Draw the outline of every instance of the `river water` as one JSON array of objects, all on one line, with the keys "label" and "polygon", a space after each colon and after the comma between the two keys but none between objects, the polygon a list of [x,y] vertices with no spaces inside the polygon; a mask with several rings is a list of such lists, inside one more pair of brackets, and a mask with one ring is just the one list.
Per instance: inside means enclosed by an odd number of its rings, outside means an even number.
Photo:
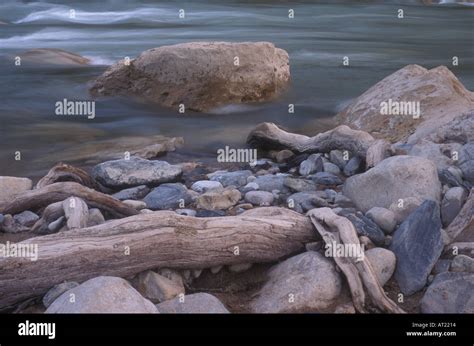
[{"label": "river water", "polygon": [[[447,64],[468,89],[474,90],[474,8],[468,4],[452,5],[448,0],[437,6],[426,6],[414,1],[189,1],[99,0],[79,2],[73,1],[32,2],[3,0],[0,5],[0,26],[0,175],[38,177],[80,144],[129,136],[146,136],[151,135],[184,136],[186,145],[181,151],[191,156],[211,156],[224,145],[242,146],[249,131],[257,124],[264,121],[275,122],[293,131],[314,135],[333,126],[332,117],[346,104],[387,75],[408,64],[419,64],[428,68]],[[264,104],[231,106],[205,114],[180,114],[174,111],[144,104],[125,98],[109,98],[96,102],[96,119],[89,120],[85,117],[67,117],[54,115],[55,103],[65,98],[71,100],[89,100],[88,84],[114,62],[126,56],[134,57],[146,49],[190,41],[270,41],[289,52],[292,79],[289,91],[278,100]],[[60,48],[88,57],[94,63],[86,68],[14,66],[15,55],[32,48]],[[459,56],[460,66],[451,66],[452,56]],[[345,68],[342,64],[343,56],[349,56],[350,65]],[[295,104],[295,114],[288,114],[288,103]],[[295,19],[288,18],[289,8],[294,9]],[[404,10],[404,19],[397,18],[399,8]],[[179,18],[179,9],[185,9],[185,18]],[[15,160],[15,154],[21,151],[21,160]],[[70,9],[75,10],[75,18],[70,18]]]}]

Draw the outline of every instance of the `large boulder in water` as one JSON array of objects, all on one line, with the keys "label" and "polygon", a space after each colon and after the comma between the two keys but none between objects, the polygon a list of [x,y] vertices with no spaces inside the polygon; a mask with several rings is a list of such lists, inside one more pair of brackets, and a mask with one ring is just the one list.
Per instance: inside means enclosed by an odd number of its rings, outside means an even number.
[{"label": "large boulder in water", "polygon": [[69,65],[76,66],[87,65],[91,62],[89,59],[77,54],[69,52],[64,50],[51,48],[39,48],[35,49],[32,49],[24,52],[19,55],[23,61],[32,64],[36,64],[61,65]]},{"label": "large boulder in water", "polygon": [[178,108],[180,104],[184,104],[186,110],[203,111],[228,104],[264,101],[274,98],[284,90],[290,78],[288,53],[268,42],[249,42],[239,43],[217,42],[193,42],[150,49],[142,53],[128,64],[123,60],[115,64],[96,80],[90,90],[93,96],[132,95],[168,107]]},{"label": "large boulder in water", "polygon": [[[467,113],[474,110],[474,93],[466,89],[463,85],[447,67],[441,66],[429,70],[417,65],[408,65],[383,79],[369,89],[338,114],[338,119],[341,123],[349,125],[353,128],[362,130],[372,133],[377,133],[383,138],[394,141],[407,139],[411,143],[416,143],[419,139],[424,138],[435,132],[442,126],[450,122],[462,114]],[[397,102],[420,102],[420,110],[421,114],[418,119],[414,119],[412,114],[399,115],[393,114],[382,114],[382,103],[390,100]]]}]

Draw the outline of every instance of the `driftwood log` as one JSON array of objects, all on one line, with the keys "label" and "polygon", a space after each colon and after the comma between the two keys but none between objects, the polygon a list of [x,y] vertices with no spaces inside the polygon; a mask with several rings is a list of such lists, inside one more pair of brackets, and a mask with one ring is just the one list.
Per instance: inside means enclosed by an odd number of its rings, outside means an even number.
[{"label": "driftwood log", "polygon": [[73,281],[82,282],[91,278],[103,275],[129,277],[146,270],[155,268],[198,269],[235,264],[273,262],[290,255],[304,250],[306,243],[320,239],[308,218],[293,211],[283,208],[268,207],[246,212],[239,215],[215,218],[198,218],[180,215],[170,211],[161,211],[133,216],[82,229],[77,229],[29,239],[18,244],[38,244],[38,261],[16,257],[0,258],[0,309],[7,309],[27,299],[43,295],[53,286],[64,281]]},{"label": "driftwood log", "polygon": [[[382,311],[392,313],[403,313],[405,312],[386,296],[383,289],[378,282],[375,272],[370,263],[366,258],[348,257],[339,257],[335,256],[334,260],[346,277],[352,295],[354,307],[357,311],[362,313],[366,312],[366,299],[365,289],[373,304]],[[325,242],[331,246],[335,244],[344,245],[353,245],[360,246],[356,231],[353,225],[347,218],[339,216],[333,212],[330,208],[320,208],[309,211],[308,215]]]},{"label": "driftwood log", "polygon": [[326,152],[337,149],[342,150],[347,150],[365,159],[368,149],[375,140],[369,133],[357,130],[353,130],[344,124],[331,130],[317,135],[313,137],[287,132],[281,129],[273,123],[262,123],[250,132],[246,142],[253,147],[258,147],[274,149],[289,149],[295,152],[301,153]]},{"label": "driftwood log", "polygon": [[85,187],[78,183],[74,182],[58,182],[38,189],[27,191],[18,195],[11,201],[4,202],[0,203],[0,213],[7,214],[16,214],[28,210],[34,211],[45,207],[53,203],[65,200],[67,198],[73,196],[81,198],[91,207],[102,209],[107,212],[116,217],[124,217],[138,214],[137,210],[108,195],[89,188]]},{"label": "driftwood log", "polygon": [[108,189],[104,187],[100,184],[85,171],[79,168],[64,163],[60,163],[51,168],[50,170],[45,176],[38,181],[35,188],[38,189],[54,183],[61,182],[76,182],[84,186],[98,191],[105,192],[109,192]]}]

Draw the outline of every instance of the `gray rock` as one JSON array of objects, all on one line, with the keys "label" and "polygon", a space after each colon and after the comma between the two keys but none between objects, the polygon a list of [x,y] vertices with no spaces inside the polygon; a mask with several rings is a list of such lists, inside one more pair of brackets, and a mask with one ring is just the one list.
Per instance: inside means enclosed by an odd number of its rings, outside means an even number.
[{"label": "gray rock", "polygon": [[451,260],[443,259],[439,259],[436,263],[432,271],[432,274],[438,274],[446,272],[448,272],[450,268],[451,264]]},{"label": "gray rock", "polygon": [[122,203],[134,209],[139,210],[145,209],[147,208],[147,204],[143,201],[131,200],[123,200]]},{"label": "gray rock", "polygon": [[364,216],[362,213],[358,212],[356,214],[350,213],[344,215],[346,212],[342,212],[345,217],[349,219],[354,226],[359,236],[366,236],[377,245],[382,246],[385,240],[385,236],[382,230],[370,219]]},{"label": "gray rock", "polygon": [[389,210],[393,212],[395,216],[396,223],[399,224],[401,223],[413,212],[423,203],[422,199],[418,197],[409,197],[402,199],[400,203],[400,201],[394,202],[391,206],[390,204]]},{"label": "gray rock", "polygon": [[48,231],[51,233],[55,233],[59,231],[65,224],[66,223],[66,219],[65,216],[62,216],[57,219],[49,224],[48,227]]},{"label": "gray rock", "polygon": [[285,179],[289,176],[286,174],[277,174],[275,175],[266,175],[258,176],[256,180],[254,182],[258,184],[260,190],[271,192],[274,190],[278,190],[284,193],[289,192],[288,188],[284,185]]},{"label": "gray rock", "polygon": [[349,177],[346,181],[343,188],[343,193],[353,201],[359,210],[366,212],[373,207],[377,206],[387,208],[393,203],[397,203],[399,199],[404,199],[410,197],[417,197],[423,200],[428,199],[436,201],[440,199],[441,188],[436,167],[433,162],[423,158],[402,155],[388,158],[384,160],[374,167],[364,173]]},{"label": "gray rock", "polygon": [[347,163],[344,167],[343,171],[345,176],[351,176],[359,172],[361,168],[362,163],[361,159],[357,156],[353,156]]},{"label": "gray rock", "polygon": [[320,155],[321,154],[311,154],[307,159],[302,162],[301,163],[299,169],[299,174],[303,176],[306,176],[314,173],[321,172],[323,169],[323,161]]},{"label": "gray rock", "polygon": [[246,193],[246,192],[258,190],[259,188],[258,184],[254,182],[250,182],[245,185],[245,186],[240,189],[242,193]]},{"label": "gray rock", "polygon": [[467,194],[464,188],[460,187],[453,187],[448,190],[444,196],[441,206],[441,215],[444,226],[448,226],[452,221],[457,216],[461,209],[467,197]]},{"label": "gray rock", "polygon": [[391,234],[394,230],[397,224],[396,220],[395,215],[392,211],[385,208],[377,207],[372,207],[366,214],[366,216],[376,223],[384,232],[386,234]]},{"label": "gray rock", "polygon": [[4,216],[3,221],[0,226],[0,230],[1,230],[6,233],[16,233],[25,232],[30,230],[30,227],[27,227],[22,225],[16,221],[12,215],[8,214]]},{"label": "gray rock", "polygon": [[176,209],[175,212],[180,215],[189,216],[196,216],[196,211],[191,209]]},{"label": "gray rock", "polygon": [[192,184],[191,189],[199,193],[204,193],[211,190],[219,189],[223,189],[223,185],[219,182],[218,181],[206,180],[200,180]]},{"label": "gray rock", "polygon": [[374,270],[377,277],[378,281],[382,287],[385,285],[392,276],[395,270],[396,264],[396,259],[395,255],[392,251],[382,248],[373,248],[365,251],[365,256],[370,262]]},{"label": "gray rock", "polygon": [[312,179],[316,184],[330,186],[338,185],[342,184],[342,180],[337,176],[331,173],[325,172],[321,172],[317,173],[311,177]]},{"label": "gray rock", "polygon": [[292,151],[286,149],[280,151],[275,154],[275,158],[278,163],[282,163],[287,161],[287,160],[291,158],[295,155]]},{"label": "gray rock", "polygon": [[459,168],[462,170],[464,178],[470,182],[470,183],[474,184],[474,142],[472,142],[464,145],[459,155]]},{"label": "gray rock", "polygon": [[197,210],[196,213],[196,217],[218,217],[225,216],[226,214],[226,212],[222,210]]},{"label": "gray rock", "polygon": [[98,225],[104,223],[105,221],[104,217],[100,210],[96,208],[92,208],[94,209],[89,209],[88,221],[87,222],[87,227]]},{"label": "gray rock", "polygon": [[395,277],[403,294],[411,295],[424,287],[427,281],[428,276],[439,258],[443,249],[443,240],[441,232],[441,224],[439,207],[437,203],[433,201],[427,200],[410,215],[399,227],[394,233],[390,249],[394,252],[397,257],[397,265]]},{"label": "gray rock", "polygon": [[439,169],[438,172],[438,176],[440,181],[443,185],[447,185],[449,187],[464,187],[468,189],[470,188],[470,187],[469,183],[465,182],[464,183],[460,177],[456,174],[452,173],[450,169]]},{"label": "gray rock", "polygon": [[474,273],[474,259],[468,256],[461,254],[456,256],[455,256],[451,263],[450,270],[450,271],[455,272],[467,272]]},{"label": "gray rock", "polygon": [[40,217],[36,214],[30,211],[27,210],[13,216],[14,220],[19,224],[26,227],[32,227],[39,218]]},{"label": "gray rock", "polygon": [[[156,307],[148,300],[142,297],[126,280],[115,277],[101,276],[89,280],[67,291],[57,298],[49,307],[45,313],[157,313]],[[74,296],[74,300],[70,299],[72,293]]]},{"label": "gray rock", "polygon": [[144,199],[144,201],[149,209],[156,210],[168,210],[173,209],[182,208],[192,202],[192,198],[187,188],[183,184],[177,183],[169,183],[167,184],[163,184],[158,187],[153,189]]},{"label": "gray rock", "polygon": [[103,185],[113,188],[120,188],[144,185],[156,185],[175,181],[181,176],[182,172],[181,167],[170,164],[164,161],[152,161],[134,157],[127,160],[123,159],[119,160],[108,161],[97,165],[92,169],[92,176]]},{"label": "gray rock", "polygon": [[218,171],[207,175],[210,180],[219,182],[225,187],[229,186],[233,186],[238,188],[243,186],[247,184],[247,178],[251,176],[252,172],[249,170],[243,170],[241,171],[228,172],[224,171]]},{"label": "gray rock", "polygon": [[312,192],[301,192],[295,193],[291,195],[286,199],[286,203],[288,207],[300,213],[302,213],[317,207],[328,207],[329,205],[327,201],[323,197],[325,194],[320,191],[316,191]]},{"label": "gray rock", "polygon": [[348,160],[344,160],[344,155],[342,151],[338,150],[331,150],[329,154],[329,160],[336,165],[342,170],[346,164]]},{"label": "gray rock", "polygon": [[252,312],[261,313],[313,312],[320,312],[334,304],[341,291],[342,281],[340,276],[331,260],[326,258],[317,252],[310,251],[290,258],[272,268],[268,274],[268,280],[259,292],[257,297],[251,304]]},{"label": "gray rock", "polygon": [[73,281],[69,282],[66,282],[56,285],[47,292],[43,297],[42,301],[44,306],[47,308],[60,296],[65,292],[69,290],[78,286],[80,285],[76,282],[71,282]]},{"label": "gray rock", "polygon": [[323,171],[329,173],[336,175],[340,174],[341,172],[341,171],[337,165],[330,162],[325,162],[323,165]]},{"label": "gray rock", "polygon": [[263,191],[250,191],[245,194],[245,201],[257,206],[268,206],[272,205],[274,198],[272,193],[271,192]]},{"label": "gray rock", "polygon": [[329,202],[334,203],[335,200],[338,195],[339,194],[335,191],[331,189],[328,189],[324,190],[326,197]]},{"label": "gray rock", "polygon": [[464,273],[454,273],[448,272],[437,275],[426,291],[421,301],[421,313],[474,313],[474,295],[472,294],[474,285],[474,274]]},{"label": "gray rock", "polygon": [[112,195],[114,197],[120,200],[140,200],[144,198],[150,191],[150,187],[149,189],[146,185],[141,185],[134,187],[125,189],[118,192]]},{"label": "gray rock", "polygon": [[334,203],[338,206],[343,208],[352,207],[354,206],[353,202],[347,197],[339,193],[335,196],[334,201]]},{"label": "gray rock", "polygon": [[5,218],[3,214],[0,213],[0,226],[2,224]]},{"label": "gray rock", "polygon": [[186,295],[181,298],[179,297],[156,305],[156,307],[160,313],[230,313],[227,309],[217,298],[210,294],[206,293],[194,293],[196,294]]},{"label": "gray rock", "polygon": [[178,275],[174,275],[169,278],[151,271],[147,271],[139,274],[138,277],[137,289],[142,295],[153,303],[157,303],[172,299],[181,294],[184,295],[185,291],[182,278]]},{"label": "gray rock", "polygon": [[286,177],[284,181],[284,185],[294,192],[313,191],[317,190],[316,189],[316,185],[313,181],[305,179],[301,179],[289,177]]}]

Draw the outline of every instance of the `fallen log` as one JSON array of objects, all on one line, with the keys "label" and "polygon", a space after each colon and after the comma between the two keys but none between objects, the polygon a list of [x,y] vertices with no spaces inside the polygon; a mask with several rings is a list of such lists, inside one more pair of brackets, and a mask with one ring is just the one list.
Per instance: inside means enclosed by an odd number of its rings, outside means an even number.
[{"label": "fallen log", "polygon": [[38,258],[35,262],[27,258],[0,258],[0,310],[5,310],[24,300],[45,294],[54,285],[66,281],[82,282],[91,278],[103,275],[129,277],[146,270],[156,268],[191,269],[200,269],[232,264],[273,262],[290,255],[304,250],[306,243],[319,239],[309,218],[284,208],[268,207],[243,213],[239,215],[214,218],[199,218],[179,215],[170,211],[161,211],[133,216],[82,229],[77,229],[29,239],[17,244],[38,246]]},{"label": "fallen log", "polygon": [[[366,306],[364,288],[367,292],[372,302],[382,311],[392,313],[404,313],[404,311],[388,298],[378,281],[375,272],[370,263],[365,257],[361,258],[355,257],[341,257],[335,256],[334,260],[346,277],[352,295],[354,306],[358,312],[362,313],[366,312]],[[317,230],[321,235],[326,244],[333,246],[335,244],[360,246],[356,231],[353,225],[347,218],[337,215],[329,208],[320,208],[311,210],[307,213]]]},{"label": "fallen log", "polygon": [[38,189],[54,183],[61,182],[76,182],[82,185],[96,190],[102,192],[108,192],[108,190],[100,184],[85,171],[79,168],[64,163],[60,163],[51,168],[50,170],[45,176],[38,181],[35,188]]},{"label": "fallen log", "polygon": [[328,131],[312,137],[286,132],[273,123],[266,123],[258,124],[255,129],[251,131],[247,139],[247,143],[254,147],[260,147],[268,149],[288,149],[298,153],[328,152],[336,149],[343,150],[347,150],[365,159],[367,151],[370,146],[375,140],[369,133],[357,130],[353,130],[347,126],[342,125]]},{"label": "fallen log", "polygon": [[91,207],[101,209],[116,217],[124,217],[138,214],[138,211],[126,205],[120,201],[110,196],[89,188],[85,187],[78,183],[74,182],[61,182],[48,185],[38,189],[27,191],[18,195],[11,201],[0,203],[0,213],[7,214],[16,214],[26,210],[34,211],[47,206],[53,203],[64,200],[69,197],[74,196],[82,199]]}]

